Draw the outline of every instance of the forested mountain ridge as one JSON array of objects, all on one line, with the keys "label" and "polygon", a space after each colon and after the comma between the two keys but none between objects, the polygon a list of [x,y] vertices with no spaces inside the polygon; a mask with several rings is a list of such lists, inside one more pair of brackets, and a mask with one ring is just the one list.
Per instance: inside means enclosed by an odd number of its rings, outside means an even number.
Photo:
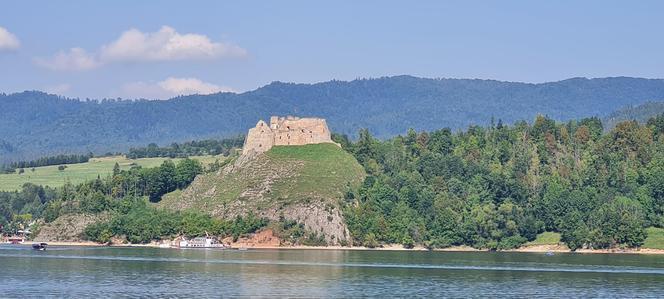
[{"label": "forested mountain ridge", "polygon": [[647,122],[651,118],[663,113],[664,113],[664,102],[647,102],[641,105],[633,106],[629,106],[616,111],[604,117],[602,120],[605,130],[613,128],[617,123],[628,120],[635,120],[642,124]]},{"label": "forested mountain ridge", "polygon": [[228,93],[183,96],[164,101],[139,100],[135,101],[106,100],[100,101],[80,101],[34,91],[0,95],[0,162],[33,158],[49,154],[126,151],[129,147],[153,142],[161,144],[196,139],[232,136],[244,132],[260,118],[264,119],[272,115],[312,115],[326,118],[332,130],[339,133],[355,135],[360,128],[368,128],[380,139],[404,133],[407,129],[430,130],[442,127],[460,129],[472,124],[487,125],[490,119],[501,120],[506,123],[533,118],[538,112],[559,120],[575,119],[590,116],[604,116],[622,107],[664,99],[664,80],[621,77],[592,79],[576,78],[555,82],[536,84],[467,79],[430,79],[407,76],[397,76],[373,79],[361,79],[350,81],[334,81],[312,84],[299,84],[275,82],[255,90],[239,94]]}]

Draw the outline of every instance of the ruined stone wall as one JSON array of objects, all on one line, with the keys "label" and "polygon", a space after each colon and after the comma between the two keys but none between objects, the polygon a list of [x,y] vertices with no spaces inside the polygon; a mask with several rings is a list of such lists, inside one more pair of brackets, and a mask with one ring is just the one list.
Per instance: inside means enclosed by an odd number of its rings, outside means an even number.
[{"label": "ruined stone wall", "polygon": [[300,145],[322,143],[332,143],[330,132],[324,119],[318,118],[299,118],[290,116],[286,117],[281,117],[271,116],[269,126],[262,120],[257,123],[256,127],[249,130],[243,149],[243,155],[252,151],[259,152],[264,152],[270,149],[274,145]]},{"label": "ruined stone wall", "polygon": [[274,144],[274,132],[270,128],[264,121],[260,120],[255,127],[250,129],[245,140],[243,148],[243,154],[245,154],[252,150],[259,153],[264,152],[270,149]]},{"label": "ruined stone wall", "polygon": [[324,119],[313,118],[291,119],[285,118],[287,119],[280,119],[275,130],[275,145],[301,145],[319,143],[332,142],[328,128]]}]

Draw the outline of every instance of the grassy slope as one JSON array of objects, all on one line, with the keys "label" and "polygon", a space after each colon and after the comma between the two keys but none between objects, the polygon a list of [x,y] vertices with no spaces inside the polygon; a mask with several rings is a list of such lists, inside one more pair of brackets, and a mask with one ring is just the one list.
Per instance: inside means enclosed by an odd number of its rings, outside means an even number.
[{"label": "grassy slope", "polygon": [[537,235],[536,239],[525,244],[525,246],[547,245],[556,245],[560,243],[561,236],[559,233],[551,232],[544,232]]},{"label": "grassy slope", "polygon": [[[11,191],[20,189],[23,184],[28,182],[40,185],[55,187],[64,185],[67,180],[75,184],[87,180],[96,178],[98,175],[103,176],[110,175],[116,162],[120,165],[121,169],[130,169],[132,162],[146,168],[159,166],[166,158],[145,158],[132,160],[127,159],[123,156],[113,156],[115,157],[92,158],[88,163],[68,164],[64,171],[59,171],[57,165],[40,167],[35,168],[34,173],[30,168],[25,169],[25,173],[19,175],[18,171],[14,174],[0,174],[0,191]],[[213,163],[218,158],[223,161],[224,157],[208,156],[193,157],[205,164]],[[180,159],[173,159],[176,161]]]},{"label": "grassy slope", "polygon": [[659,228],[651,227],[647,229],[648,236],[645,241],[642,247],[645,248],[656,249],[660,249],[664,250],[664,228]]},{"label": "grassy slope", "polygon": [[[226,204],[239,198],[241,193],[264,183],[268,179],[274,181],[270,192],[266,194],[267,201],[247,203],[260,208],[277,203],[286,205],[314,198],[342,198],[348,183],[353,188],[358,188],[364,177],[364,170],[354,157],[337,146],[332,144],[312,144],[301,146],[276,146],[266,153],[265,157],[248,164],[247,168],[222,176],[211,174],[204,175],[197,178],[197,182],[191,186],[194,196],[190,196],[186,199],[186,203],[180,201],[180,192],[176,192],[166,195],[159,205],[170,206],[175,203],[183,204],[182,208],[191,208],[205,210],[217,206]],[[276,172],[294,173],[293,177],[285,179],[279,176],[270,176]],[[212,197],[205,195],[210,190],[216,190],[216,196]]]},{"label": "grassy slope", "polygon": [[268,156],[272,159],[284,162],[293,161],[303,161],[296,180],[287,180],[278,182],[275,186],[272,196],[276,198],[292,197],[296,199],[305,198],[314,193],[327,198],[342,198],[346,186],[349,182],[352,188],[358,188],[364,176],[364,170],[352,156],[335,145],[329,144],[314,144],[302,146],[275,146],[268,152]]},{"label": "grassy slope", "polygon": [[[642,247],[652,249],[664,249],[664,228],[649,227],[647,230],[648,237],[646,239]],[[553,232],[545,232],[538,235],[536,239],[532,241],[525,244],[526,246],[543,245],[557,245],[560,241],[560,234]]]}]

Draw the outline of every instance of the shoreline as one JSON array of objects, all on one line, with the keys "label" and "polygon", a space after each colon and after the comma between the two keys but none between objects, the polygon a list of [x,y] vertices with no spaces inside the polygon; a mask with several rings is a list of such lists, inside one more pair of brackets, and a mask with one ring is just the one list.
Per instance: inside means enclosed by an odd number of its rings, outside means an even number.
[{"label": "shoreline", "polygon": [[[467,246],[455,246],[431,250],[421,246],[416,246],[412,248],[408,249],[400,245],[385,245],[381,247],[372,248],[360,246],[308,246],[304,245],[286,246],[243,246],[247,244],[231,244],[230,249],[249,249],[288,250],[339,250],[362,251],[421,251],[444,252],[496,252],[519,253],[570,253],[593,254],[635,254],[658,255],[664,255],[664,249],[639,248],[619,249],[581,249],[574,251],[569,250],[565,245],[535,245],[525,246],[515,249],[493,251],[486,249],[478,249]],[[76,242],[54,241],[52,242],[46,242],[50,246],[94,247],[133,248],[146,248],[179,249],[176,247],[166,247],[162,244],[157,243],[139,244],[103,244],[92,242]],[[32,242],[26,242],[22,245],[28,245]]]}]

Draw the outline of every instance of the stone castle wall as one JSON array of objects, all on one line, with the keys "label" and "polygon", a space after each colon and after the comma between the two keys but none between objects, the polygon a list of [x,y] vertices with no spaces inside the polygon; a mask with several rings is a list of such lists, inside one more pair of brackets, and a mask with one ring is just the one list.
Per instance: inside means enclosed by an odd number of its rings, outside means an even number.
[{"label": "stone castle wall", "polygon": [[331,139],[331,135],[326,123],[325,119],[317,118],[280,117],[272,116],[269,125],[262,120],[257,123],[255,127],[250,129],[247,135],[243,149],[243,155],[253,151],[258,153],[268,151],[273,145],[300,145],[322,143],[334,143]]},{"label": "stone castle wall", "polygon": [[274,133],[269,126],[261,119],[254,128],[249,129],[243,148],[243,154],[244,154],[252,150],[256,152],[264,152],[270,149],[274,144]]}]

